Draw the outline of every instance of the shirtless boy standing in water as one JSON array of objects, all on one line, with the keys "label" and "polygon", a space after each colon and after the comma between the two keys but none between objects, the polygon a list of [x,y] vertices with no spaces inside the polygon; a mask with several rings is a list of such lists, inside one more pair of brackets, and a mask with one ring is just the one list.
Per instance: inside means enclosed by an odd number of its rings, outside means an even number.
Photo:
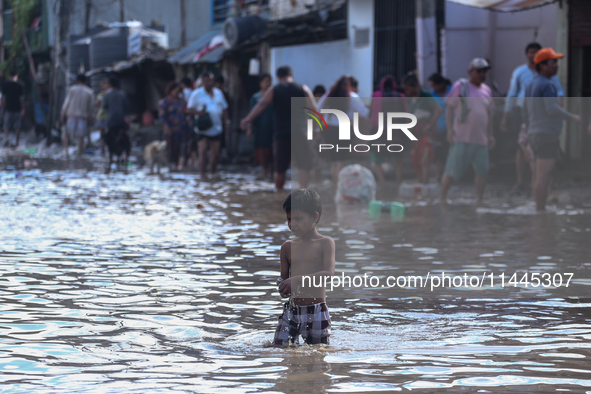
[{"label": "shirtless boy standing in water", "polygon": [[327,279],[334,275],[335,265],[335,244],[332,238],[320,235],[316,227],[322,212],[322,202],[318,193],[309,189],[300,189],[291,193],[286,199],[283,205],[287,217],[288,226],[296,238],[285,242],[282,246],[280,254],[281,268],[281,277],[278,281],[280,295],[291,299],[285,303],[274,338],[274,346],[283,346],[289,343],[298,343],[299,334],[307,344],[329,343],[331,323],[328,308],[325,301],[325,287]]}]

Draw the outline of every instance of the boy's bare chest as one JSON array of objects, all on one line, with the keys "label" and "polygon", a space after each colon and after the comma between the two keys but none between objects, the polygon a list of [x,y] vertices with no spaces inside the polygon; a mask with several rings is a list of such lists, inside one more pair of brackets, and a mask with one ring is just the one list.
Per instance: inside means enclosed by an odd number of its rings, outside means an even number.
[{"label": "boy's bare chest", "polygon": [[322,264],[323,258],[323,251],[320,242],[306,242],[304,243],[292,243],[291,248],[291,254],[290,259],[292,271],[308,270],[311,266],[317,268]]}]

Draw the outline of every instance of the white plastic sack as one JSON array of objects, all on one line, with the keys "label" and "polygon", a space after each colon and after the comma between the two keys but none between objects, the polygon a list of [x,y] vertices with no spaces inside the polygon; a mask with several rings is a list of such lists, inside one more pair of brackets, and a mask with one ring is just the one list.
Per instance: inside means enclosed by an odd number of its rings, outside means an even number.
[{"label": "white plastic sack", "polygon": [[376,190],[376,182],[372,172],[368,169],[358,164],[345,166],[339,173],[338,184],[335,199],[337,203],[349,202],[354,203],[368,203],[373,200],[375,200]]},{"label": "white plastic sack", "polygon": [[431,199],[439,197],[440,192],[440,188],[439,184],[435,183],[425,184],[427,185],[420,184],[416,184],[402,183],[399,188],[399,196],[405,198],[427,198]]}]

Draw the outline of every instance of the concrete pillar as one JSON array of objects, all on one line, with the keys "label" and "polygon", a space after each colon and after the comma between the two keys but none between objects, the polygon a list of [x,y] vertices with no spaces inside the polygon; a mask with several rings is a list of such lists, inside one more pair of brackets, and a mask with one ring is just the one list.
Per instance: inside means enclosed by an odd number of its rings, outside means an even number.
[{"label": "concrete pillar", "polygon": [[[557,34],[555,51],[564,54],[565,58],[559,61],[558,77],[565,91],[566,98],[563,102],[564,107],[569,111],[576,113],[581,113],[581,100],[579,97],[581,94],[581,66],[581,53],[579,48],[573,48],[573,53],[570,53],[569,38],[568,2],[564,1],[559,4],[557,15]],[[565,122],[561,138],[561,146],[568,159],[575,160],[581,158],[581,126],[576,126],[569,122]],[[573,72],[571,76],[569,85],[569,73]]]},{"label": "concrete pillar", "polygon": [[495,69],[494,65],[495,57],[496,41],[497,21],[497,17],[498,13],[493,11],[488,11],[488,25],[487,34],[488,48],[486,52],[486,56],[487,60],[491,66],[487,80],[487,82],[491,88],[495,80]]},{"label": "concrete pillar", "polygon": [[418,76],[421,84],[426,87],[428,86],[428,77],[438,70],[437,53],[438,41],[437,43],[436,19],[435,15],[436,9],[436,0],[416,0],[416,34],[417,64]]},{"label": "concrete pillar", "polygon": [[570,91],[571,88],[568,84],[569,53],[569,41],[568,2],[562,1],[559,5],[557,15],[557,31],[555,52],[562,53],[566,56],[561,63],[558,72],[558,76],[561,84],[565,90],[567,97],[572,95]]}]

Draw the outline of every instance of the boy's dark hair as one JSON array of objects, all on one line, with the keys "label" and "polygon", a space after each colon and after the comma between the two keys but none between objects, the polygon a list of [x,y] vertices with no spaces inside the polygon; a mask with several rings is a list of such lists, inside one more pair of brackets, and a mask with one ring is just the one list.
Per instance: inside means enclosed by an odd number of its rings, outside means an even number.
[{"label": "boy's dark hair", "polygon": [[309,189],[297,189],[288,195],[283,204],[283,208],[286,213],[292,213],[292,205],[297,210],[304,212],[314,217],[317,212],[319,215],[319,220],[322,213],[322,201],[320,195],[316,191]]},{"label": "boy's dark hair", "polygon": [[208,71],[204,71],[201,75],[201,79],[206,78],[211,78],[213,79],[214,77],[212,72]]},{"label": "boy's dark hair", "polygon": [[259,83],[262,82],[265,78],[269,78],[272,79],[271,75],[268,73],[262,73],[259,77]]},{"label": "boy's dark hair", "polygon": [[526,46],[525,53],[529,52],[530,49],[536,49],[536,51],[539,51],[542,47],[539,43],[535,42],[531,42],[533,43],[530,43]]},{"label": "boy's dark hair", "polygon": [[290,66],[284,65],[286,66],[281,66],[277,69],[276,74],[277,78],[283,78],[293,76],[293,72]]},{"label": "boy's dark hair", "polygon": [[320,85],[316,85],[313,90],[313,95],[314,95],[318,94],[323,95],[326,93],[326,89],[323,85],[319,84]]},{"label": "boy's dark hair", "polygon": [[78,74],[76,78],[76,81],[81,83],[85,84],[87,80],[86,76],[83,74]]},{"label": "boy's dark hair", "polygon": [[17,75],[19,73],[15,70],[17,69],[11,69],[9,73],[9,75],[11,78]]},{"label": "boy's dark hair", "polygon": [[120,87],[120,83],[118,78],[113,76],[112,76],[110,77],[109,78],[109,82],[110,86],[114,88],[114,89],[118,89]]},{"label": "boy's dark hair", "polygon": [[547,65],[549,60],[551,59],[547,59],[547,60],[541,62],[537,64],[536,65],[536,72],[538,72],[538,74],[541,70],[541,65]]},{"label": "boy's dark hair", "polygon": [[351,86],[353,88],[358,88],[358,80],[353,76],[349,76],[350,87]]},{"label": "boy's dark hair", "polygon": [[409,72],[404,78],[403,81],[403,85],[409,86],[412,87],[416,87],[420,85],[418,79],[414,73],[413,72]]}]

